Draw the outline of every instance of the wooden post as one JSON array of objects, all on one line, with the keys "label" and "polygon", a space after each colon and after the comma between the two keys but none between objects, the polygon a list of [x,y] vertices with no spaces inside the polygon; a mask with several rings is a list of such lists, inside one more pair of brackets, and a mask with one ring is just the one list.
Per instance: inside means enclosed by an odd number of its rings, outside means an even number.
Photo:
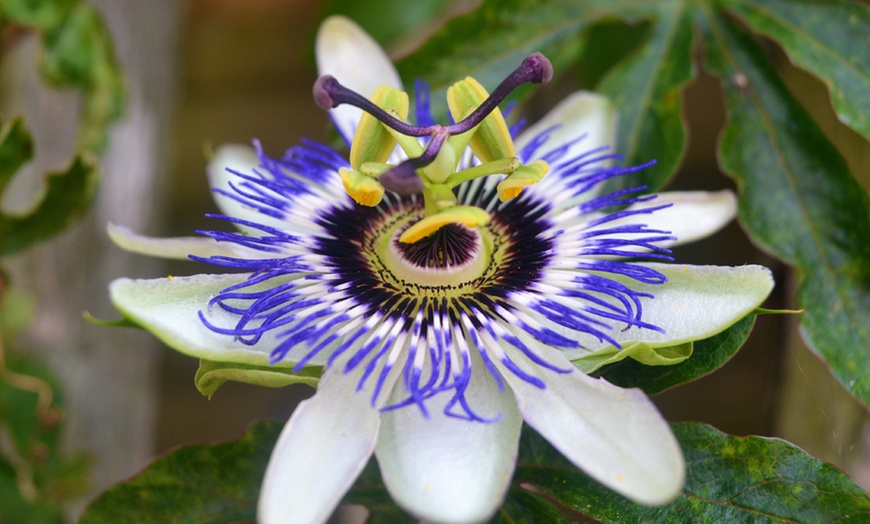
[{"label": "wooden post", "polygon": [[[69,453],[88,452],[92,458],[90,491],[71,511],[76,515],[93,496],[143,467],[152,455],[156,386],[156,345],[152,336],[140,331],[92,326],[81,317],[84,310],[105,318],[117,318],[107,298],[107,284],[113,277],[156,274],[155,262],[124,253],[109,243],[104,230],[109,219],[145,232],[159,230],[170,132],[170,114],[174,90],[180,3],[175,0],[91,0],[103,15],[113,36],[119,60],[125,72],[128,89],[124,117],[112,127],[109,145],[102,158],[102,182],[95,205],[88,217],[58,238],[4,262],[12,268],[14,286],[36,294],[37,312],[28,333],[15,346],[40,357],[60,378],[66,399],[65,448]],[[32,35],[4,57],[3,100],[5,115],[22,114],[36,141],[37,159],[16,178],[15,194],[4,199],[5,207],[24,208],[39,188],[43,172],[63,168],[72,156],[78,119],[78,95],[46,87],[36,71],[38,35]]]}]

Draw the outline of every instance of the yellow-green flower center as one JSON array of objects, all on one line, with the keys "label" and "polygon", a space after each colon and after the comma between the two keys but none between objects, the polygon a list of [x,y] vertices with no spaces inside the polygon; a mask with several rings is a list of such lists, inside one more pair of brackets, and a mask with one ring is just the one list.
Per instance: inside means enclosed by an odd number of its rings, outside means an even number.
[{"label": "yellow-green flower center", "polygon": [[503,256],[505,240],[496,225],[470,228],[453,223],[441,227],[431,234],[414,243],[402,242],[399,237],[421,219],[424,211],[419,207],[411,207],[390,217],[385,217],[382,223],[372,228],[362,240],[363,251],[372,268],[383,281],[383,285],[401,293],[432,297],[456,296],[476,291],[493,277]]}]

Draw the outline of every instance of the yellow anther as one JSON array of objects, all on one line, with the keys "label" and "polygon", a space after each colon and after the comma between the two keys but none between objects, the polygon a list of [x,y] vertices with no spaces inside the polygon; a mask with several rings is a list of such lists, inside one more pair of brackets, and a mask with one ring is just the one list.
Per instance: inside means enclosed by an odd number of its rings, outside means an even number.
[{"label": "yellow anther", "polygon": [[474,206],[453,206],[453,207],[425,217],[414,224],[402,233],[399,239],[400,242],[409,243],[414,243],[434,233],[446,225],[455,223],[464,225],[465,227],[472,228],[486,224],[489,220],[489,214],[482,209]]},{"label": "yellow anther", "polygon": [[[515,157],[516,153],[509,130],[500,110],[496,107],[478,126],[469,143],[476,156],[483,162]],[[448,105],[454,120],[459,121],[469,114],[486,100],[489,95],[480,83],[469,76],[465,79],[452,85],[447,92]]]},{"label": "yellow anther", "polygon": [[344,188],[354,201],[361,205],[372,207],[380,203],[383,197],[385,191],[382,185],[375,179],[367,176],[361,173],[344,168],[340,168],[339,172]]},{"label": "yellow anther", "polygon": [[529,164],[521,166],[514,171],[500,182],[497,187],[499,198],[502,202],[506,202],[518,196],[524,188],[540,181],[549,170],[549,164],[542,160],[536,160]]},{"label": "yellow anther", "polygon": [[[363,163],[370,162],[382,163],[386,161],[396,146],[396,140],[378,119],[368,113],[364,112],[355,133],[351,146],[349,158],[351,166],[354,170],[360,170]],[[385,86],[380,86],[371,97],[371,101],[397,118],[403,121],[407,119],[409,107],[408,95],[404,92]]]}]

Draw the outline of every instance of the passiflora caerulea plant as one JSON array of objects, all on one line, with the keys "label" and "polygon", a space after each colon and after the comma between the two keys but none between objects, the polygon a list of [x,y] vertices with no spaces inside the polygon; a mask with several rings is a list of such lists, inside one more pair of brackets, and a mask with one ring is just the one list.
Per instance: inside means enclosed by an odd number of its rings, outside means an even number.
[{"label": "passiflora caerulea plant", "polygon": [[452,124],[438,124],[429,111],[427,85],[418,82],[413,107],[390,60],[369,36],[348,19],[334,16],[322,25],[317,42],[318,78],[313,99],[329,112],[351,151],[347,156],[325,145],[305,141],[275,159],[256,147],[226,146],[216,151],[208,166],[211,185],[229,230],[204,231],[201,238],[153,239],[113,225],[109,231],[121,247],[158,256],[190,257],[233,272],[151,280],[116,279],[110,286],[112,300],[125,317],[189,356],[248,369],[241,379],[267,385],[319,379],[315,396],[299,405],[275,444],[260,492],[258,517],[261,522],[319,522],[330,515],[375,452],[385,485],[397,503],[416,517],[438,521],[479,521],[490,517],[504,498],[515,466],[523,420],[592,479],[645,506],[667,504],[682,492],[686,464],[672,431],[642,390],[618,387],[588,374],[604,363],[628,357],[652,366],[682,361],[662,351],[716,335],[757,309],[774,285],[765,267],[688,266],[674,263],[667,247],[711,234],[735,216],[735,199],[729,192],[644,194],[643,186],[605,192],[606,183],[648,166],[623,166],[614,143],[617,110],[605,98],[588,92],[574,92],[531,127],[508,126],[498,106],[519,84],[548,82],[553,70],[544,55],[531,54],[490,93],[470,76],[446,90]]}]

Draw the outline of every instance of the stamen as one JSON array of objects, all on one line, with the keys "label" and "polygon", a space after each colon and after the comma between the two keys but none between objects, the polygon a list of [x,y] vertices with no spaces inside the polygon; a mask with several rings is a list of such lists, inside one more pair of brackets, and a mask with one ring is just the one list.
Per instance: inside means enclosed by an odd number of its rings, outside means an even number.
[{"label": "stamen", "polygon": [[425,185],[415,171],[431,164],[437,157],[445,141],[449,136],[461,134],[470,130],[482,122],[510,92],[526,82],[536,84],[547,83],[553,76],[552,66],[548,59],[539,53],[534,53],[526,58],[519,67],[500,83],[489,97],[469,115],[457,123],[447,126],[434,125],[422,126],[414,126],[401,121],[390,114],[370,100],[342,85],[332,75],[324,75],[318,78],[313,87],[313,96],[317,105],[323,109],[328,110],[342,104],[349,104],[367,112],[392,129],[405,135],[414,137],[433,136],[423,153],[418,157],[409,159],[381,174],[378,180],[383,187],[404,196],[419,194]]},{"label": "stamen", "polygon": [[534,53],[526,58],[521,65],[503,80],[483,103],[479,106],[469,115],[460,122],[447,127],[452,135],[460,134],[469,130],[476,126],[504,100],[511,92],[524,83],[542,84],[550,81],[553,74],[553,68],[549,60],[540,53]]}]

